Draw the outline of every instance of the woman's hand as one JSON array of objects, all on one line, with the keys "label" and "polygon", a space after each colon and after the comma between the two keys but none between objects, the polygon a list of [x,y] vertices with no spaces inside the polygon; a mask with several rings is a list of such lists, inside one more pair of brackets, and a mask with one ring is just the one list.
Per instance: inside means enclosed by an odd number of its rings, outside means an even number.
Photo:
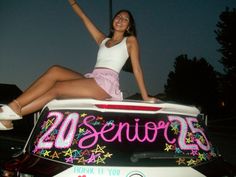
[{"label": "woman's hand", "polygon": [[148,96],[149,97],[147,97],[143,100],[151,103],[155,103],[161,101],[157,98]]},{"label": "woman's hand", "polygon": [[106,37],[95,25],[85,13],[79,5],[76,0],[68,0],[68,1],[70,4],[75,13],[79,16],[84,24],[88,31],[92,36],[94,40],[95,40],[98,45],[100,45],[101,41]]},{"label": "woman's hand", "polygon": [[69,0],[67,1],[71,4],[69,5],[73,5],[76,4],[76,0]]}]

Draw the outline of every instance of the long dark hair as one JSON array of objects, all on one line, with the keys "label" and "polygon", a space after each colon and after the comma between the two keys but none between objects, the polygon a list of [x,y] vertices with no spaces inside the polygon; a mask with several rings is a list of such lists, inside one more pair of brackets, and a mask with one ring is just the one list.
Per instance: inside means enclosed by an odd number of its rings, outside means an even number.
[{"label": "long dark hair", "polygon": [[128,13],[129,17],[129,29],[125,31],[124,35],[125,37],[128,36],[137,36],[136,31],[136,27],[134,19],[132,14],[129,10],[123,9],[121,10],[119,10],[114,16],[111,22],[109,23],[111,23],[110,26],[110,32],[108,36],[108,37],[112,37],[114,33],[113,22],[117,15],[121,13],[121,12],[125,12]]}]

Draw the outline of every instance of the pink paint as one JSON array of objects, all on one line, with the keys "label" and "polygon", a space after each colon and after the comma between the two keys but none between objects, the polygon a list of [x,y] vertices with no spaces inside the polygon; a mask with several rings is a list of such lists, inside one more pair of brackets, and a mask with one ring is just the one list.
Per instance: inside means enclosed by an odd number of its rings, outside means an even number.
[{"label": "pink paint", "polygon": [[179,122],[180,126],[180,134],[178,139],[178,143],[180,147],[181,150],[197,150],[199,149],[197,145],[195,144],[186,144],[186,138],[188,130],[188,126],[186,122],[182,117],[178,116],[168,116],[169,121],[171,122],[175,121]]},{"label": "pink paint", "polygon": [[[79,119],[79,114],[77,113],[72,113],[67,116],[67,117],[60,127],[60,129],[56,138],[55,143],[55,147],[58,148],[69,148],[71,145],[73,141],[75,134],[77,130],[77,126]],[[68,127],[70,131],[68,131],[67,135],[65,134],[68,129]]]},{"label": "pink paint", "polygon": [[188,123],[189,127],[193,133],[197,133],[201,134],[201,137],[202,135],[206,143],[206,145],[205,145],[198,139],[195,140],[200,148],[206,151],[210,150],[210,146],[209,142],[204,133],[202,130],[203,129],[197,128],[196,129],[193,125],[193,123],[198,123],[198,120],[196,118],[188,117],[187,116],[186,120]]},{"label": "pink paint", "polygon": [[[78,147],[82,149],[90,148],[94,146],[100,138],[104,141],[107,142],[113,142],[115,141],[122,142],[124,139],[129,141],[130,142],[138,141],[139,142],[147,142],[151,143],[157,141],[158,131],[158,130],[163,129],[168,129],[169,123],[166,124],[164,121],[159,121],[157,125],[155,122],[147,122],[144,124],[145,134],[141,137],[140,133],[139,132],[139,126],[140,128],[139,121],[141,119],[135,119],[134,130],[134,132],[132,136],[130,132],[132,128],[133,130],[133,124],[132,126],[127,122],[121,122],[117,125],[118,127],[117,129],[114,123],[110,125],[106,124],[102,125],[100,131],[97,131],[90,123],[89,125],[90,119],[89,121],[90,117],[86,117],[83,121],[83,123],[91,132],[91,134],[83,136],[79,141],[78,143]],[[163,136],[169,141],[167,134],[167,133]],[[122,136],[122,132],[125,132],[126,137]],[[105,135],[113,136],[110,139]],[[173,139],[172,142],[174,141]]]},{"label": "pink paint", "polygon": [[[183,118],[179,116],[168,116],[168,123],[161,120],[157,122],[150,121],[140,125],[140,118],[134,118],[134,124],[130,125],[130,123],[126,122],[120,122],[115,125],[112,120],[107,123],[96,126],[95,127],[92,123],[97,120],[95,116],[91,115],[82,118],[76,113],[70,113],[65,119],[63,113],[57,112],[50,112],[47,118],[49,119],[53,117],[54,119],[53,123],[39,139],[37,145],[37,149],[51,149],[53,145],[57,148],[69,148],[72,144],[76,134],[78,127],[83,127],[86,131],[91,133],[83,134],[82,136],[78,141],[78,147],[81,149],[86,149],[94,147],[98,142],[99,139],[105,142],[111,143],[115,141],[122,143],[123,141],[136,142],[145,143],[143,142],[154,143],[158,143],[158,136],[164,136],[165,140],[170,144],[173,144],[177,141],[174,137],[171,141],[168,136],[168,130],[172,122],[178,122],[180,126],[180,131],[178,139],[178,145],[181,150],[191,150],[198,151],[199,147],[207,152],[210,148],[209,143],[203,131],[199,128],[195,128],[193,124],[198,122],[196,118]],[[195,140],[196,144],[187,144],[186,139],[188,131],[188,127],[192,133],[200,133],[205,140],[206,144],[204,144],[198,139]],[[59,127],[58,133],[56,136],[55,142],[49,138],[53,131]],[[160,135],[160,129],[164,134]],[[142,134],[139,132],[144,132]],[[82,119],[82,122],[79,120]]]},{"label": "pink paint", "polygon": [[61,122],[63,118],[63,113],[57,112],[51,112],[49,113],[47,118],[54,117],[55,117],[55,120],[52,125],[43,135],[38,141],[37,148],[40,149],[51,149],[53,146],[54,142],[52,141],[45,141],[50,135],[57,127]]}]

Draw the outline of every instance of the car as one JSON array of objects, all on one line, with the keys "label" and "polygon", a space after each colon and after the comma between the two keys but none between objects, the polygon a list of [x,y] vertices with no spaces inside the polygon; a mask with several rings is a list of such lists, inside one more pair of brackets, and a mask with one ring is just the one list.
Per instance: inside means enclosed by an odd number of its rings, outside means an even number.
[{"label": "car", "polygon": [[225,161],[211,142],[208,136],[204,118],[198,108],[193,106],[161,101],[155,103],[153,102],[138,101],[132,100],[114,101],[87,99],[65,99],[63,100],[54,100],[45,105],[26,143],[22,154],[6,162],[4,166],[4,174],[17,174],[41,177],[53,176],[58,177],[139,177],[157,177],[161,176],[170,177],[219,177],[234,176],[235,174],[231,165]]}]

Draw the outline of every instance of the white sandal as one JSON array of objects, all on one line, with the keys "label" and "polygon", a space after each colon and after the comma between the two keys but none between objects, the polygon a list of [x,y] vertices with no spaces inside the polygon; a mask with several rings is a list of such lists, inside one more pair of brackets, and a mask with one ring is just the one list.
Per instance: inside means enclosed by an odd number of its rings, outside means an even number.
[{"label": "white sandal", "polygon": [[3,122],[0,122],[0,131],[3,130],[12,130],[13,128],[13,126],[8,128],[1,123]]},{"label": "white sandal", "polygon": [[17,120],[22,119],[22,116],[19,115],[12,110],[9,106],[5,105],[1,107],[2,111],[1,113],[0,111],[0,120]]}]

